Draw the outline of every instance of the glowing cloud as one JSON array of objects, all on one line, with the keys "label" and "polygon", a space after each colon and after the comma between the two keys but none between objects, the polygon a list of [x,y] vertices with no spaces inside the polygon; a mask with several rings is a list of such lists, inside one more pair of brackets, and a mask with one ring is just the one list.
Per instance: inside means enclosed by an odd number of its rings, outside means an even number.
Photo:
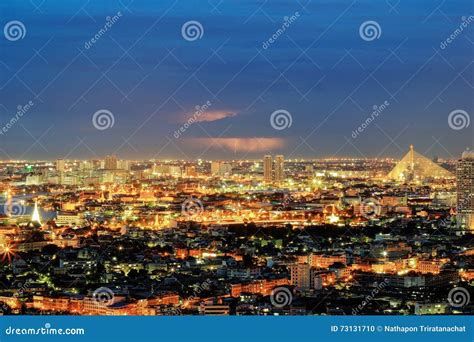
[{"label": "glowing cloud", "polygon": [[231,138],[195,138],[187,139],[188,143],[193,146],[204,146],[208,148],[222,148],[234,151],[235,152],[256,152],[269,151],[282,148],[286,146],[286,141],[281,138],[255,137],[251,138],[237,137]]},{"label": "glowing cloud", "polygon": [[229,111],[208,111],[203,113],[197,118],[197,122],[211,122],[221,120],[229,117],[233,117],[237,115],[237,113]]},{"label": "glowing cloud", "polygon": [[238,114],[232,111],[218,110],[207,110],[207,108],[203,106],[198,109],[193,113],[188,113],[182,116],[179,120],[181,123],[190,121],[195,122],[212,122],[236,116]]}]

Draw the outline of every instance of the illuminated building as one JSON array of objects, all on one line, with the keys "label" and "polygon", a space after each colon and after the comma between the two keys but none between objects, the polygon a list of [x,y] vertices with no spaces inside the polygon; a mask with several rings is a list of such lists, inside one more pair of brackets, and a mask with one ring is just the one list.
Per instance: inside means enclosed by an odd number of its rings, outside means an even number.
[{"label": "illuminated building", "polygon": [[229,305],[220,303],[216,301],[208,300],[210,301],[204,302],[206,303],[201,303],[200,308],[200,312],[202,315],[209,316],[216,316],[229,315],[229,311],[230,311]]},{"label": "illuminated building", "polygon": [[214,176],[228,176],[232,174],[233,165],[232,164],[228,162],[216,161],[212,161],[211,164],[211,174]]},{"label": "illuminated building", "polygon": [[109,155],[105,157],[104,164],[104,169],[109,170],[116,170],[118,167],[118,161],[116,156],[114,155]]},{"label": "illuminated building", "polygon": [[441,315],[445,314],[450,311],[449,310],[449,305],[446,303],[418,303],[418,301],[415,305],[415,315]]},{"label": "illuminated building", "polygon": [[312,254],[308,256],[308,260],[309,264],[313,267],[320,268],[329,268],[332,264],[337,263],[341,263],[346,264],[347,260],[345,255],[322,255]]},{"label": "illuminated building", "polygon": [[451,173],[442,167],[415,151],[413,145],[411,145],[410,150],[394,168],[390,172],[387,177],[390,179],[405,181],[419,180],[423,180],[427,178],[452,178],[453,176]]},{"label": "illuminated building", "polygon": [[119,169],[128,171],[130,168],[130,162],[127,160],[121,160],[117,161],[117,168]]},{"label": "illuminated building", "polygon": [[218,174],[220,170],[221,162],[219,161],[212,161],[211,164],[211,173],[212,175],[216,175]]},{"label": "illuminated building", "polygon": [[277,155],[275,158],[274,180],[279,183],[283,182],[285,178],[284,167],[284,156],[282,155]]},{"label": "illuminated building", "polygon": [[275,287],[289,285],[289,280],[285,278],[277,279],[268,280],[270,279],[256,280],[249,283],[241,283],[231,284],[231,297],[239,297],[243,293],[249,293],[266,295],[270,295],[272,291]]},{"label": "illuminated building", "polygon": [[271,183],[273,180],[273,159],[271,155],[265,155],[263,161],[263,167],[264,181],[267,183]]},{"label": "illuminated building", "polygon": [[311,265],[310,265],[306,263],[304,264],[298,264],[290,265],[291,284],[296,286],[299,288],[306,289],[310,288],[311,282]]},{"label": "illuminated building", "polygon": [[70,226],[79,225],[83,222],[79,214],[75,212],[58,212],[57,216],[55,221],[57,226]]},{"label": "illuminated building", "polygon": [[195,177],[197,176],[196,167],[194,166],[186,166],[185,169],[184,173],[186,177]]},{"label": "illuminated building", "polygon": [[57,159],[56,162],[56,171],[60,173],[64,172],[65,170],[65,163],[64,159]]},{"label": "illuminated building", "polygon": [[155,165],[153,168],[153,173],[160,175],[167,175],[175,177],[181,177],[182,175],[182,171],[180,166],[163,164],[161,165]]},{"label": "illuminated building", "polygon": [[457,217],[458,227],[462,229],[474,230],[474,152],[470,151],[463,152],[463,154],[461,159],[457,163],[456,171],[457,183]]}]

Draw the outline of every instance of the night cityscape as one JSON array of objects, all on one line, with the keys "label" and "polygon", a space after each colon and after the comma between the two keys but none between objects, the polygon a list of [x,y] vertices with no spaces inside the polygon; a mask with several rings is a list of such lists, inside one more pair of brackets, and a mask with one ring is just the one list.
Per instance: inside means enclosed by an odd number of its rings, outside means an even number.
[{"label": "night cityscape", "polygon": [[473,68],[474,20],[471,1],[325,1],[321,0],[229,1],[130,1],[106,2],[82,0],[56,1],[7,1],[0,4],[3,32],[0,43],[0,316],[389,316],[474,315],[474,181]]},{"label": "night cityscape", "polygon": [[351,159],[285,160],[283,155],[267,155],[259,161],[127,161],[111,155],[102,160],[75,161],[59,159],[54,162],[5,162],[1,164],[4,201],[1,232],[2,271],[0,300],[5,314],[134,315],[332,315],[369,314],[407,315],[473,313],[468,300],[474,278],[472,235],[474,228],[472,193],[474,170],[474,153],[467,151],[456,161],[446,160],[432,161],[420,155],[412,148],[400,162],[389,159]]}]

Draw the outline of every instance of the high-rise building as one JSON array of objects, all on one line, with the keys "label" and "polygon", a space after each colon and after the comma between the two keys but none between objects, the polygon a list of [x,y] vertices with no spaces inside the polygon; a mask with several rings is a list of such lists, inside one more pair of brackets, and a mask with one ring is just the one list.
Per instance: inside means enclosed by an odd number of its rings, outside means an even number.
[{"label": "high-rise building", "polygon": [[118,160],[117,163],[117,169],[128,171],[130,170],[130,162],[127,160]]},{"label": "high-rise building", "polygon": [[263,161],[263,165],[264,181],[268,183],[272,182],[273,180],[273,159],[271,155],[265,155]]},{"label": "high-rise building", "polygon": [[284,156],[282,155],[277,155],[275,158],[275,162],[274,177],[275,181],[279,183],[283,182],[285,178],[284,169]]},{"label": "high-rise building", "polygon": [[458,227],[467,230],[474,230],[474,151],[465,151],[462,155],[461,159],[457,162],[456,170],[457,186],[457,217]]},{"label": "high-rise building", "polygon": [[220,170],[221,162],[219,161],[212,161],[211,164],[211,174],[214,175],[218,175]]},{"label": "high-rise building", "polygon": [[105,157],[104,168],[104,169],[111,170],[116,170],[118,167],[118,161],[116,156],[114,155],[110,155]]},{"label": "high-rise building", "polygon": [[303,264],[296,264],[290,265],[290,268],[291,284],[297,286],[298,288],[305,289],[309,289],[311,285],[311,267],[309,264],[305,263]]},{"label": "high-rise building", "polygon": [[93,165],[91,161],[82,161],[80,164],[80,170],[88,170],[92,169]]},{"label": "high-rise building", "polygon": [[56,162],[56,171],[59,172],[64,172],[65,170],[65,163],[64,159],[57,159]]},{"label": "high-rise building", "polygon": [[212,163],[211,161],[211,174],[217,176],[229,176],[232,174],[233,164],[228,162],[217,161],[213,161]]},{"label": "high-rise building", "polygon": [[185,167],[185,169],[184,173],[186,177],[196,177],[197,175],[196,167],[193,165],[189,165]]}]

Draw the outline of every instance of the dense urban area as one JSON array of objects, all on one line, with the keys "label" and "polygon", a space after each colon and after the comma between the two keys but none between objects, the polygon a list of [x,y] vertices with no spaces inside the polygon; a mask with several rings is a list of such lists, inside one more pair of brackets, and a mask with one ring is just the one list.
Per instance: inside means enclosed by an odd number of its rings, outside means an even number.
[{"label": "dense urban area", "polygon": [[0,221],[0,310],[3,314],[136,315],[382,315],[472,314],[474,310],[470,300],[474,282],[474,198],[474,152],[467,151],[457,160],[428,159],[411,148],[403,159],[343,159],[285,160],[284,156],[262,156],[262,160],[184,161],[137,161],[121,160],[112,155],[100,160],[0,161],[0,189],[2,203]]}]

